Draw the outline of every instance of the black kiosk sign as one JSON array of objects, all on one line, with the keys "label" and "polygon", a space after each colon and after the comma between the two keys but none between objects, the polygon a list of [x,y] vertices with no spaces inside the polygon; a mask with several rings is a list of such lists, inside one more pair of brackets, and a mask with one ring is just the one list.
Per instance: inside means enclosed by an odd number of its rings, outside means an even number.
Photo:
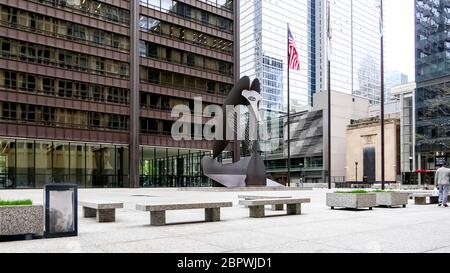
[{"label": "black kiosk sign", "polygon": [[44,190],[45,198],[44,196],[45,214],[45,238],[51,238],[66,237],[77,236],[78,232],[78,224],[77,220],[78,216],[77,185],[67,184],[51,184],[49,185],[45,185]]},{"label": "black kiosk sign", "polygon": [[447,162],[447,157],[442,156],[439,156],[435,157],[435,166],[438,167],[443,167]]}]

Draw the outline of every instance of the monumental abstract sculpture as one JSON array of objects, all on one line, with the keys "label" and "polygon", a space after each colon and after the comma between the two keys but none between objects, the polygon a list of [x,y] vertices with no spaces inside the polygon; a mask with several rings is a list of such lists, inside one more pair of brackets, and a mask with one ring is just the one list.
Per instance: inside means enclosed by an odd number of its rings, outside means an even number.
[{"label": "monumental abstract sculpture", "polygon": [[[251,156],[244,158],[238,162],[231,164],[221,164],[216,160],[226,148],[231,140],[226,137],[227,133],[236,129],[236,122],[233,115],[233,123],[227,122],[227,115],[223,116],[222,124],[216,124],[223,127],[223,139],[214,141],[213,150],[213,157],[203,157],[202,164],[204,174],[221,185],[227,187],[282,186],[274,181],[266,179],[266,171],[264,162],[260,154],[258,142],[254,141],[250,146],[250,140],[246,138],[245,144],[251,147]],[[250,85],[250,77],[243,77],[233,88],[225,100],[223,108],[225,114],[228,107],[245,106],[249,107],[250,120],[256,121],[259,124],[262,120],[259,114],[259,103],[261,99],[261,89],[259,80],[255,79]],[[258,126],[254,127],[256,131]]]}]

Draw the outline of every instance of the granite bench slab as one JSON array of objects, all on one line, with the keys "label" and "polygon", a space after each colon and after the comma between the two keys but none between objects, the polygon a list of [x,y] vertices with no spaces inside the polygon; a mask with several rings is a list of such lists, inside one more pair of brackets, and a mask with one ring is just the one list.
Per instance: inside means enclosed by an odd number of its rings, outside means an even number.
[{"label": "granite bench slab", "polygon": [[272,199],[267,199],[245,200],[240,200],[238,204],[248,206],[249,212],[251,218],[261,218],[265,217],[265,213],[264,206],[267,205],[287,205],[287,215],[301,215],[301,204],[305,203],[309,203],[312,201],[308,198],[287,198],[289,199],[283,198],[276,198]]},{"label": "granite bench slab", "polygon": [[[238,199],[252,200],[261,199],[285,199],[292,198],[292,196],[270,196],[252,195],[238,195]],[[284,204],[280,204],[278,205],[272,205],[272,210],[277,211],[283,211],[284,209]],[[246,208],[249,206],[245,206]]]},{"label": "granite bench slab", "polygon": [[166,224],[166,211],[171,210],[178,210],[201,209],[205,209],[205,222],[213,222],[220,221],[220,209],[233,206],[233,202],[201,202],[197,203],[183,203],[161,204],[136,204],[136,210],[146,212],[150,212],[150,225],[155,226],[162,226]]},{"label": "granite bench slab", "polygon": [[125,207],[122,202],[118,202],[98,200],[92,200],[86,201],[82,200],[84,201],[79,201],[79,205],[83,208],[84,218],[92,218],[96,217],[98,222],[101,223],[115,222],[115,210]]},{"label": "granite bench slab", "polygon": [[238,199],[245,199],[249,200],[262,199],[285,199],[292,198],[292,196],[269,196],[251,195],[238,195]]}]

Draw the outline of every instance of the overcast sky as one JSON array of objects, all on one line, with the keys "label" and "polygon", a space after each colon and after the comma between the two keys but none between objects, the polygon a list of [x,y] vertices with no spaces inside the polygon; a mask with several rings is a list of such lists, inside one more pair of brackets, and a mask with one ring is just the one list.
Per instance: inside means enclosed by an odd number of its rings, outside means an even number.
[{"label": "overcast sky", "polygon": [[415,73],[414,68],[415,64],[414,57],[415,46],[414,37],[414,0],[385,0],[385,45],[386,61],[385,65],[387,69],[399,70],[409,76],[409,81],[413,81]]}]

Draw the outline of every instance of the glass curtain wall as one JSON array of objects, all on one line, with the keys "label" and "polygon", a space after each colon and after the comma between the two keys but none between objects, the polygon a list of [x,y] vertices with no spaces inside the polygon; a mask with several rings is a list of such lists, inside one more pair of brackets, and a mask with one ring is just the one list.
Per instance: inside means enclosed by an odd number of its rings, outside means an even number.
[{"label": "glass curtain wall", "polygon": [[129,157],[128,146],[78,143],[55,141],[42,141],[11,139],[0,139],[0,188],[42,188],[45,184],[52,183],[75,183],[84,188],[123,187],[128,187],[129,163]]},{"label": "glass curtain wall", "polygon": [[210,156],[211,152],[209,151],[154,147],[141,147],[140,151],[141,155],[140,168],[140,187],[207,187],[211,186],[211,181],[203,175],[201,168],[201,159],[205,156]]}]

